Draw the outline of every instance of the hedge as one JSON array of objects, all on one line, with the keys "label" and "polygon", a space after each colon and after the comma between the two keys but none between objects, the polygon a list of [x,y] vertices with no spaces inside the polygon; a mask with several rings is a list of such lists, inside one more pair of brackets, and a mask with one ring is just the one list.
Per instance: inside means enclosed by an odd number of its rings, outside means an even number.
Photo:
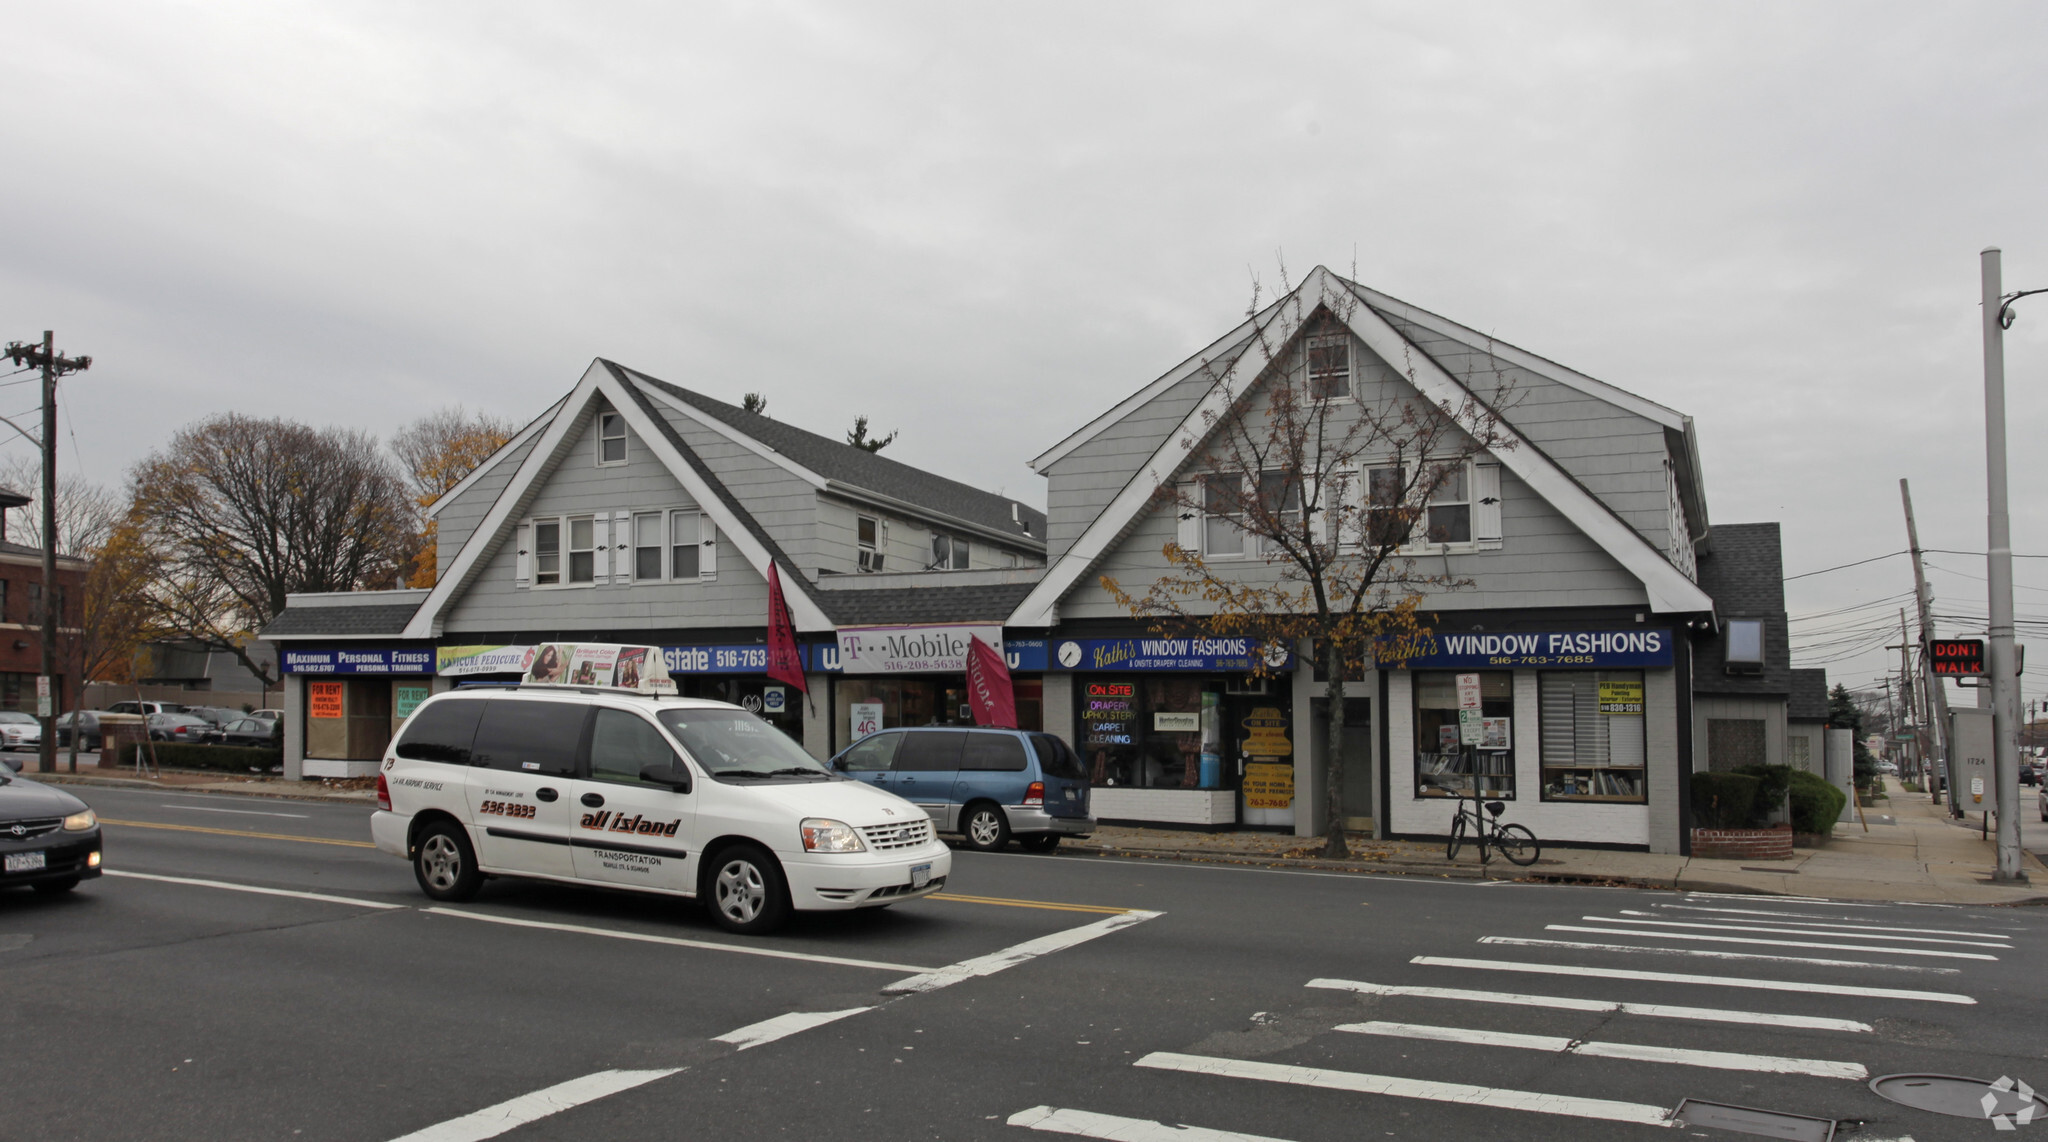
[{"label": "hedge", "polygon": [[1695,828],[1759,828],[1768,806],[1759,811],[1758,796],[1762,781],[1756,776],[1730,772],[1711,771],[1694,773],[1691,777],[1692,810]]},{"label": "hedge", "polygon": [[[159,742],[154,746],[157,765],[168,767],[247,772],[253,767],[267,773],[273,766],[282,765],[282,751],[273,749]],[[124,767],[135,764],[135,753],[139,743],[125,742],[119,745],[116,757],[117,764]]]},{"label": "hedge", "polygon": [[1829,836],[1847,803],[1847,793],[1817,775],[1803,770],[1794,770],[1791,775],[1789,793],[1793,826],[1796,833]]}]

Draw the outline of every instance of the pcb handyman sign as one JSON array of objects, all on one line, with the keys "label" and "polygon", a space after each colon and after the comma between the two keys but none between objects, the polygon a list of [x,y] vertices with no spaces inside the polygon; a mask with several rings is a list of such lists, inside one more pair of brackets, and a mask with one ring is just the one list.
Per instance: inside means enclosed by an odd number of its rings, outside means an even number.
[{"label": "pcb handyman sign", "polygon": [[882,674],[939,672],[964,673],[971,640],[975,637],[999,651],[1003,648],[1001,625],[990,624],[940,624],[842,627],[837,630],[839,665],[844,674]]}]

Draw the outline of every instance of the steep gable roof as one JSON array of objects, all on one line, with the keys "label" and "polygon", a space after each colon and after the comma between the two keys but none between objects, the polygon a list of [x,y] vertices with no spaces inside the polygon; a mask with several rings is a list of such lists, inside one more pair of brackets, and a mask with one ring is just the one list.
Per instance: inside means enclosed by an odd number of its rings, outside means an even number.
[{"label": "steep gable roof", "polygon": [[1022,502],[978,489],[851,445],[715,399],[632,370],[624,370],[628,376],[757,443],[816,478],[965,521],[1032,546],[1043,546],[1046,515]]},{"label": "steep gable roof", "polygon": [[[1712,612],[1714,601],[1620,517],[1505,420],[1499,430],[1513,446],[1491,451],[1494,459],[1552,505],[1642,583],[1653,612]],[[1008,621],[1017,627],[1053,626],[1059,601],[1136,525],[1159,487],[1174,478],[1226,414],[1235,394],[1219,383],[1191,410],[1045,576]],[[1423,398],[1442,407],[1458,407],[1478,398],[1428,355],[1421,352],[1370,305],[1338,306],[1333,315],[1384,361],[1413,361],[1412,382]],[[1350,284],[1318,265],[1293,292],[1271,305],[1230,336],[1242,341],[1262,334],[1278,346],[1299,335],[1301,322],[1322,309],[1322,301],[1350,291]],[[1078,447],[1072,436],[1060,448]]]}]

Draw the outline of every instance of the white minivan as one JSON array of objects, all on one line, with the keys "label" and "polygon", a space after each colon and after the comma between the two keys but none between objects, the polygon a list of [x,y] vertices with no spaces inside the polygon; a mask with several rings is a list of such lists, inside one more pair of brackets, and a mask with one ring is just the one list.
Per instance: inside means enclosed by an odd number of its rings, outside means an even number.
[{"label": "white minivan", "polygon": [[763,719],[728,703],[605,688],[525,685],[459,690],[430,697],[410,715],[382,761],[372,833],[378,849],[411,860],[422,891],[435,900],[458,901],[474,895],[486,875],[506,875],[601,885],[701,899],[719,925],[742,934],[770,932],[794,910],[840,910],[882,906],[939,891],[950,872],[951,854],[923,810],[896,795],[835,774]]}]

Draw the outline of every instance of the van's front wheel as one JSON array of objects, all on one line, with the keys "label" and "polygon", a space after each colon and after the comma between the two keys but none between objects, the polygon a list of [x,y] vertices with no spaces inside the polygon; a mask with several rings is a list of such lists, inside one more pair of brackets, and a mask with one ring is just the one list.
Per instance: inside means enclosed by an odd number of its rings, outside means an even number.
[{"label": "van's front wheel", "polygon": [[727,930],[744,934],[764,934],[778,928],[786,921],[790,908],[786,882],[776,862],[765,852],[751,845],[738,845],[720,851],[713,864],[706,898],[714,921]]}]

